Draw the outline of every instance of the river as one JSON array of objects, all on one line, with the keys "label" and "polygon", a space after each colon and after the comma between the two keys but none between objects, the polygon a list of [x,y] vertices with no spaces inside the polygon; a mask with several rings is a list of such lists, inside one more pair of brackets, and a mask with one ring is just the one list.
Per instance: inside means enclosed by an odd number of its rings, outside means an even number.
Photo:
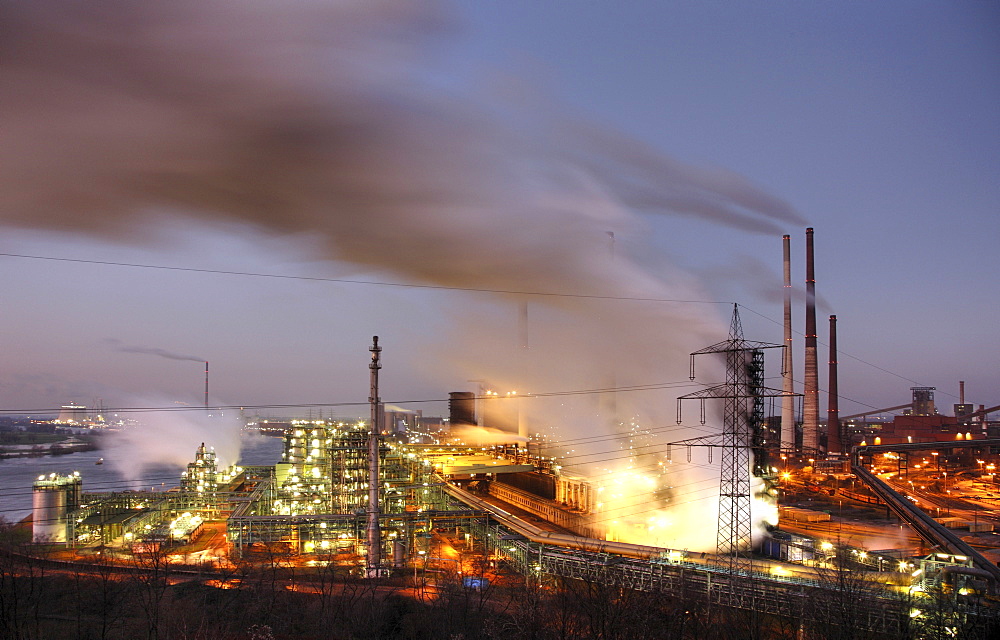
[{"label": "river", "polygon": [[[98,460],[107,455],[104,451],[94,450],[55,456],[0,459],[0,519],[10,522],[19,521],[31,513],[32,505],[32,483],[40,476],[52,473],[65,474],[79,471],[83,479],[83,489],[86,493],[128,490],[163,490],[178,486],[183,468],[171,465],[146,468],[137,479],[128,479],[122,476],[113,464],[97,464]],[[250,434],[244,434],[241,441],[240,465],[271,465],[280,461],[282,446],[282,438]],[[192,449],[192,461],[195,453]]]}]

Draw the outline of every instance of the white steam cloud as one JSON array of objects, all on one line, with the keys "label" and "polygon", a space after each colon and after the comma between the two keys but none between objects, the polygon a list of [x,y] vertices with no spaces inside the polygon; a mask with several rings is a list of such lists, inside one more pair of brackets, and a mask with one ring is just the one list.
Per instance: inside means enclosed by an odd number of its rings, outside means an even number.
[{"label": "white steam cloud", "polygon": [[[201,410],[185,411],[144,411],[136,416],[134,423],[108,436],[104,446],[106,462],[128,480],[135,480],[151,468],[166,466],[182,469],[195,459],[196,450],[203,442],[208,447],[215,450],[220,469],[236,463],[239,457],[242,425],[237,414],[223,415],[218,412],[210,416]],[[163,406],[168,403],[161,398],[137,400],[141,406]]]},{"label": "white steam cloud", "polygon": [[[183,216],[215,225],[234,223],[265,232],[315,237],[329,258],[415,283],[564,295],[530,297],[530,350],[517,349],[511,326],[521,295],[485,294],[454,316],[455,329],[446,345],[427,345],[427,373],[445,381],[489,378],[498,388],[530,392],[628,387],[686,380],[686,355],[725,336],[711,306],[602,300],[574,295],[685,300],[704,297],[696,281],[665,264],[652,271],[632,256],[649,253],[641,214],[693,216],[752,232],[780,234],[780,223],[802,223],[791,207],[735,174],[686,166],[623,134],[542,109],[525,112],[432,86],[424,47],[433,36],[446,35],[453,22],[437,4],[407,0],[260,2],[229,0],[173,0],[169,2],[0,0],[5,26],[0,38],[0,101],[4,106],[4,139],[0,149],[0,224],[142,241],[156,228],[148,221],[164,215]],[[673,423],[673,399],[686,391],[664,386],[651,390],[521,400],[520,411],[533,430],[549,432],[555,439],[608,436],[579,448],[596,454],[578,465],[587,469],[649,467],[652,456],[627,457],[631,421],[646,429]],[[656,437],[672,441],[692,434],[660,430]],[[611,257],[608,231],[621,243]],[[195,437],[178,454],[189,460]]]}]

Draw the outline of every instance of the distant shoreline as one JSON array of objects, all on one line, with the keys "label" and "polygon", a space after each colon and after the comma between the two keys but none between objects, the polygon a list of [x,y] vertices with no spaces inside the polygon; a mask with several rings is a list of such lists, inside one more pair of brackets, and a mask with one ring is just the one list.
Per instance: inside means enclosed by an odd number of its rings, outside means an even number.
[{"label": "distant shoreline", "polygon": [[64,455],[86,451],[91,451],[99,449],[95,442],[75,439],[69,439],[57,442],[34,444],[14,444],[0,445],[0,460],[12,458],[31,458]]}]

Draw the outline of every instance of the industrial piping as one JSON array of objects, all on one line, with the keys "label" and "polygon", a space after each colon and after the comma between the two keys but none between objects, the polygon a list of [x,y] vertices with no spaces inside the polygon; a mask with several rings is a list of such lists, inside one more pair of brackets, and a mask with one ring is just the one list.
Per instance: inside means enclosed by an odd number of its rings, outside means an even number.
[{"label": "industrial piping", "polygon": [[[908,524],[918,536],[930,544],[937,545],[953,554],[962,555],[972,559],[976,567],[989,573],[993,579],[991,590],[995,591],[1000,580],[1000,569],[977,551],[904,497],[866,468],[863,462],[863,456],[877,452],[919,449],[954,446],[963,446],[959,443],[943,442],[926,442],[901,445],[881,445],[861,447],[854,447],[851,458],[851,469],[855,476],[865,483],[880,500],[902,520]],[[981,440],[974,443],[982,446],[1000,444],[1000,440]]]}]

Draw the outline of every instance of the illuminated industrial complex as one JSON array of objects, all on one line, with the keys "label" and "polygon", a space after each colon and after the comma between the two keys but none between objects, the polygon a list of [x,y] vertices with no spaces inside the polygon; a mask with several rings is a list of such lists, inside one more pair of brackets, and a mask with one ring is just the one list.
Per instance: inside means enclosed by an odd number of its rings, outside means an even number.
[{"label": "illuminated industrial complex", "polygon": [[[283,437],[281,460],[274,465],[219,468],[210,442],[198,447],[175,489],[159,492],[86,493],[80,476],[40,476],[34,485],[34,542],[71,545],[100,545],[144,551],[192,544],[210,522],[225,532],[225,547],[204,557],[219,563],[268,548],[356,567],[360,576],[379,578],[411,567],[426,555],[437,531],[451,529],[485,554],[523,574],[585,578],[631,588],[677,594],[703,591],[712,603],[782,615],[803,602],[804,588],[821,592],[837,588],[816,575],[825,570],[851,570],[878,584],[889,584],[914,599],[926,590],[947,589],[962,615],[995,615],[1000,582],[999,556],[987,552],[996,520],[995,495],[998,439],[987,415],[999,407],[975,409],[962,400],[953,419],[936,413],[932,388],[913,388],[913,402],[887,410],[907,409],[891,423],[839,416],[834,393],[826,423],[820,424],[814,396],[800,422],[764,413],[764,398],[780,398],[785,412],[799,394],[764,387],[763,350],[776,346],[745,340],[736,307],[727,339],[691,354],[722,354],[726,359],[726,383],[678,398],[678,423],[683,400],[724,402],[722,433],[657,444],[655,472],[645,474],[629,496],[615,493],[625,473],[601,477],[561,463],[553,442],[528,441],[519,415],[501,411],[494,391],[451,393],[449,424],[457,427],[497,420],[501,442],[487,446],[461,443],[445,434],[421,434],[415,414],[382,405],[378,392],[379,348],[376,336],[372,348],[369,420],[297,419],[257,426]],[[699,549],[670,545],[650,532],[665,525],[654,518],[620,527],[613,514],[631,499],[668,513],[685,495],[670,488],[664,471],[681,451],[720,452],[717,531],[700,532],[705,544]],[[833,505],[884,510],[917,538],[890,549],[872,544],[885,533],[839,517],[836,530],[831,527]],[[919,606],[901,615],[899,599],[882,602],[868,611],[861,627],[874,631],[892,630],[899,620],[920,615]],[[831,388],[836,382],[835,318],[831,318]],[[806,493],[810,508],[788,503],[797,491]],[[815,375],[809,375],[803,399],[816,395]],[[815,340],[807,352],[807,370],[815,369]],[[809,606],[827,607],[820,597]]]}]

